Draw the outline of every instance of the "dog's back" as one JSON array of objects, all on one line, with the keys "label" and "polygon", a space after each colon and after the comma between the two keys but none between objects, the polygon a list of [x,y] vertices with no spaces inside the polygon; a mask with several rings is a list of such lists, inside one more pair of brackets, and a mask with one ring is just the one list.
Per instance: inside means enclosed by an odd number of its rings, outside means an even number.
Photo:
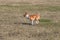
[{"label": "dog's back", "polygon": [[29,18],[31,20],[39,20],[40,19],[40,15],[36,14],[32,15],[30,15]]}]

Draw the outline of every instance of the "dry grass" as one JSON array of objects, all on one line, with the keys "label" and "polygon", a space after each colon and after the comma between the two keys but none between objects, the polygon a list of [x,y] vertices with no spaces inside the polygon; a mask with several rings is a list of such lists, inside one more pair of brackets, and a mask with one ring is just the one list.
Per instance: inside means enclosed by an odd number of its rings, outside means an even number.
[{"label": "dry grass", "polygon": [[[49,5],[51,6],[47,5],[49,6],[45,5],[32,5],[24,4],[26,5],[22,4],[20,5],[19,3],[18,7],[16,4],[15,6],[11,5],[0,5],[0,40],[60,40],[60,17],[59,19],[60,15],[60,6],[53,6]],[[26,10],[31,13],[33,14],[34,13],[39,12],[41,15],[41,19],[39,24],[37,25],[30,25],[30,21],[29,20],[24,18],[23,15]]]},{"label": "dry grass", "polygon": [[22,3],[26,4],[25,3],[36,5],[34,4],[39,4],[50,5],[60,5],[60,0],[0,0],[0,5],[4,4],[2,5],[11,4],[15,4],[13,5],[17,4],[18,6],[18,2],[20,5],[20,3],[24,4]]}]

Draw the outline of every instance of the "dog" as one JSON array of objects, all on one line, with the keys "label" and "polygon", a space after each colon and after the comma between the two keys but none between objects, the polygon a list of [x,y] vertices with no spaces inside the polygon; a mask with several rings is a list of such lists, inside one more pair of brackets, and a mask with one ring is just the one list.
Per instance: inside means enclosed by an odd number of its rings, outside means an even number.
[{"label": "dog", "polygon": [[35,20],[36,24],[38,24],[40,19],[40,15],[39,14],[35,14],[29,15],[26,11],[25,14],[23,16],[30,20],[32,25],[33,25]]}]

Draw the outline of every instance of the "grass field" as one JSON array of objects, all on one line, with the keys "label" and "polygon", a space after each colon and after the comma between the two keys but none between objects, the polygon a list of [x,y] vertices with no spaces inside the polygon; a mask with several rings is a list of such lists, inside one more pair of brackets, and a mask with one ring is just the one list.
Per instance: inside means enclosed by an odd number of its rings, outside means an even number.
[{"label": "grass field", "polygon": [[[0,40],[60,40],[60,6],[56,6],[46,5],[30,5],[26,4],[23,4],[19,5],[14,5],[16,6],[10,5],[0,5]],[[27,19],[23,17],[23,15],[25,11],[27,11],[31,14],[33,14],[37,13],[37,12],[41,14],[41,16],[40,23],[37,25],[30,25],[30,21]]]}]

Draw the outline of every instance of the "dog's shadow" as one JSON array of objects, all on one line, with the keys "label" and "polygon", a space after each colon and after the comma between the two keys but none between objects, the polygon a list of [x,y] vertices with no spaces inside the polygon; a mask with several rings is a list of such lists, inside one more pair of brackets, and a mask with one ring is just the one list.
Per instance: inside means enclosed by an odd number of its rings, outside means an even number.
[{"label": "dog's shadow", "polygon": [[27,25],[31,25],[31,23],[22,23],[20,24]]},{"label": "dog's shadow", "polygon": [[19,23],[15,23],[13,24],[18,24],[27,25],[31,25],[31,23],[26,23],[22,22],[22,24],[20,21]]}]

